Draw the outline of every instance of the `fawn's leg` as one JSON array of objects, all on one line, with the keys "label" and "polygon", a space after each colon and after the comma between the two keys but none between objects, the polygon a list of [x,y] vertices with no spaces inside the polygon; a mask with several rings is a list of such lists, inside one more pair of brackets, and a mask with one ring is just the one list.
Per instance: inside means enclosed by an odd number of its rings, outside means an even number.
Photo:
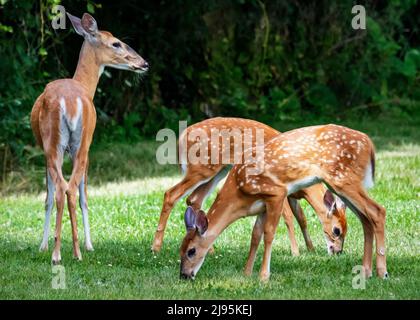
[{"label": "fawn's leg", "polygon": [[264,225],[264,252],[262,264],[260,274],[260,279],[263,281],[268,281],[270,274],[270,262],[271,258],[272,244],[281,214],[282,214],[285,200],[286,199],[287,191],[282,189],[277,192],[277,195],[268,197],[265,202],[266,204],[266,217]]},{"label": "fawn's leg", "polygon": [[290,240],[291,250],[293,256],[299,256],[299,248],[296,239],[294,229],[293,213],[290,207],[288,202],[286,202],[283,207],[283,214],[288,232],[289,240]]},{"label": "fawn's leg", "polygon": [[[187,199],[187,204],[192,207],[197,211],[201,209],[202,205],[205,200],[212,192],[219,182],[226,176],[229,171],[229,169],[225,167],[220,170],[212,179],[196,188]],[[214,246],[210,246],[208,253],[213,255],[214,251]]]},{"label": "fawn's leg", "polygon": [[258,215],[253,228],[250,249],[244,272],[245,275],[250,276],[252,273],[258,247],[262,237],[264,231],[264,227],[265,213],[261,213],[263,214]]},{"label": "fawn's leg", "polygon": [[355,213],[360,215],[363,226],[364,234],[364,250],[363,265],[367,276],[371,275],[371,270],[373,246],[373,235],[375,236],[376,242],[376,255],[377,273],[379,277],[384,278],[388,277],[386,266],[385,228],[385,223],[386,213],[385,209],[370,198],[362,186],[343,186],[335,189],[340,196],[344,198],[345,201],[350,203],[350,207]]},{"label": "fawn's leg", "polygon": [[293,213],[299,225],[305,241],[306,246],[309,251],[313,251],[314,247],[307,228],[307,221],[302,209],[302,208],[297,200],[293,198],[289,197],[288,200]]},{"label": "fawn's leg", "polygon": [[[187,205],[192,207],[197,211],[201,209],[203,204],[204,200],[207,196],[213,189],[217,183],[216,181],[215,183],[215,178],[212,178],[211,180],[201,185],[191,193],[191,194],[187,199]],[[210,254],[214,254],[214,248],[212,245],[209,249],[208,253]]]},{"label": "fawn's leg", "polygon": [[359,214],[362,223],[364,234],[364,250],[363,261],[362,263],[364,268],[365,276],[368,278],[372,276],[372,261],[373,247],[374,233],[372,224],[370,223],[368,219],[362,215]]},{"label": "fawn's leg", "polygon": [[53,209],[54,201],[55,186],[52,178],[50,174],[46,168],[46,175],[47,193],[45,203],[45,218],[43,236],[42,242],[40,246],[40,251],[47,251],[48,249],[48,243],[50,224],[50,220],[52,209]]},{"label": "fawn's leg", "polygon": [[201,209],[203,204],[204,200],[208,194],[213,188],[214,182],[214,178],[209,181],[201,185],[191,193],[191,195],[187,198],[186,203],[187,201],[187,205],[192,207],[197,211]]},{"label": "fawn's leg", "polygon": [[186,194],[192,189],[196,189],[204,180],[209,179],[201,174],[189,174],[187,173],[183,180],[165,192],[163,204],[159,220],[159,223],[157,228],[152,246],[152,251],[156,252],[160,251],[163,241],[164,233],[166,226],[170,213],[174,206],[177,201]]},{"label": "fawn's leg", "polygon": [[214,168],[214,175],[212,179],[196,188],[187,199],[187,204],[197,210],[201,209],[202,205],[205,200],[211,193],[220,181],[226,176],[229,171],[228,167],[223,168]]}]

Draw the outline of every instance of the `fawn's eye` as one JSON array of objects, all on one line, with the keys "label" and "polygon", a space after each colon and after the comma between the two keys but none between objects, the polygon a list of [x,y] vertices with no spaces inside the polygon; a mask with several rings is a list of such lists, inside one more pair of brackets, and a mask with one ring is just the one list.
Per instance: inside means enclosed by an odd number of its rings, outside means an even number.
[{"label": "fawn's eye", "polygon": [[120,48],[121,47],[121,43],[119,42],[115,42],[111,45],[115,48]]},{"label": "fawn's eye", "polygon": [[188,257],[190,257],[190,258],[194,256],[196,252],[196,249],[194,248],[190,248],[192,249],[189,249],[187,253]]},{"label": "fawn's eye", "polygon": [[335,227],[334,226],[333,231],[334,235],[338,237],[339,235],[340,237],[340,233],[341,233],[339,228]]}]

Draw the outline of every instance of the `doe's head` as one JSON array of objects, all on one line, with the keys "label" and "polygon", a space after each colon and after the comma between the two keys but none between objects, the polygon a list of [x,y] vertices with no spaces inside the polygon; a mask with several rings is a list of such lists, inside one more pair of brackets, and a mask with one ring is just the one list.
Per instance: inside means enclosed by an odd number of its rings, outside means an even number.
[{"label": "doe's head", "polygon": [[345,238],[347,230],[346,209],[346,205],[339,197],[335,197],[328,189],[324,194],[323,201],[327,209],[326,217],[323,222],[323,229],[325,237],[327,244],[327,249],[329,254],[338,254],[342,252]]},{"label": "doe's head", "polygon": [[148,63],[134,50],[129,46],[117,38],[113,36],[110,32],[98,30],[97,22],[92,16],[87,13],[84,13],[81,19],[67,13],[75,31],[84,38],[95,51],[95,55],[100,65],[107,66],[119,69],[133,71],[139,73],[143,73],[147,71],[149,67]]},{"label": "doe's head", "polygon": [[187,207],[184,218],[187,233],[182,242],[180,250],[180,256],[181,260],[180,273],[181,278],[190,279],[194,279],[202,264],[209,249],[210,245],[203,236],[207,230],[208,226],[208,221],[204,211],[200,210],[196,212],[192,207]]}]

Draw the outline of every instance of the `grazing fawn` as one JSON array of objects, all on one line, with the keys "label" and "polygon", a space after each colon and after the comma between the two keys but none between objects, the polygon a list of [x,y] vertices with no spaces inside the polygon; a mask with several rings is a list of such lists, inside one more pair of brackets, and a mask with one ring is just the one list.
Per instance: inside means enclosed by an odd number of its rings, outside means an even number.
[{"label": "grazing fawn", "polygon": [[[264,236],[264,252],[260,275],[261,280],[268,280],[270,272],[270,263],[272,244],[280,215],[286,203],[287,196],[312,185],[323,182],[349,206],[362,222],[364,234],[364,248],[363,265],[366,276],[372,276],[372,254],[373,240],[376,239],[376,262],[378,275],[383,278],[387,278],[385,243],[385,209],[368,196],[366,189],[373,186],[375,166],[374,147],[368,136],[360,132],[337,125],[321,125],[293,130],[275,137],[264,146],[263,158],[235,165],[231,171],[223,187],[218,194],[207,215],[200,211],[196,211],[189,207],[185,214],[187,233],[181,245],[181,277],[194,278],[202,264],[209,249],[220,233],[233,222],[242,217],[264,213],[259,219],[255,237],[258,241]],[[256,242],[251,247],[247,268],[252,270]],[[249,169],[254,169],[257,165],[260,169],[259,174],[249,175]],[[327,203],[332,199],[325,199]]]},{"label": "grazing fawn", "polygon": [[[61,229],[65,198],[67,194],[68,208],[71,222],[74,256],[80,260],[81,256],[78,240],[76,218],[76,197],[79,190],[79,202],[82,213],[85,235],[86,250],[93,250],[88,219],[87,190],[88,153],[96,123],[96,113],[93,100],[99,78],[105,66],[142,73],[147,71],[148,65],[144,59],[127,45],[106,31],[99,31],[95,19],[86,12],[81,19],[67,14],[76,32],[84,38],[77,67],[73,78],[56,80],[46,85],[44,92],[37,99],[33,107],[31,115],[31,125],[38,144],[44,151],[46,160],[46,173],[47,189],[44,231],[40,250],[48,250],[48,238],[54,193],[56,201],[57,211],[55,237],[55,245],[52,257],[53,263],[59,263],[61,259],[60,247],[61,243]],[[62,173],[63,156],[67,152],[74,163],[70,179],[67,184]]]},{"label": "grazing fawn", "polygon": [[[235,152],[241,153],[245,147],[245,134],[252,134],[252,145],[256,145],[256,130],[262,130],[265,142],[279,135],[278,131],[262,123],[252,120],[237,118],[226,118],[218,117],[216,118],[208,119],[190,126],[181,134],[179,141],[179,153],[181,158],[184,153],[188,155],[190,150],[196,146],[196,137],[201,132],[207,137],[217,134],[217,141],[224,132],[229,140],[220,139],[216,145],[214,140],[209,139],[203,149],[206,153],[210,151],[219,155],[218,159],[221,160],[226,148],[229,153],[228,163],[219,162],[215,164],[208,157],[194,164],[189,158],[182,166],[185,176],[179,183],[165,192],[163,204],[159,222],[151,250],[156,252],[161,249],[165,228],[171,211],[178,200],[185,195],[192,191],[186,202],[196,211],[200,209],[205,199],[219,182],[226,176],[235,159]],[[303,234],[307,248],[312,251],[313,247],[307,228],[305,216],[297,200],[303,198],[307,200],[314,209],[322,223],[329,253],[341,253],[347,228],[345,212],[345,207],[339,199],[335,200],[342,205],[335,205],[333,194],[329,193],[328,202],[322,200],[326,191],[324,185],[318,184],[290,195],[289,203],[285,205],[284,216],[291,244],[292,255],[299,255],[299,249],[294,235],[293,214],[296,218]],[[254,229],[261,225],[257,219]],[[233,141],[228,135],[232,134]],[[233,135],[236,129],[237,136]]]}]

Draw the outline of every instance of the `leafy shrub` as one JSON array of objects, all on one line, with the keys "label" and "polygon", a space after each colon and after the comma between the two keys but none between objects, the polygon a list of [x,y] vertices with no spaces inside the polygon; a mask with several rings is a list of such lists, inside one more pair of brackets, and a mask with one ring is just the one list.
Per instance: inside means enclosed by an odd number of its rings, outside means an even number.
[{"label": "leafy shrub", "polygon": [[216,115],[250,117],[270,124],[284,121],[289,122],[350,117],[370,116],[374,117],[384,113],[406,117],[419,110],[419,67],[420,63],[418,17],[419,4],[416,0],[386,1],[366,1],[367,30],[352,30],[351,25],[353,1],[347,0],[331,2],[326,0],[298,1],[219,0],[203,1],[118,1],[1,0],[0,5],[1,14],[0,29],[0,154],[1,176],[24,165],[42,163],[42,155],[36,154],[28,117],[33,103],[48,82],[54,79],[71,76],[75,68],[82,40],[69,30],[54,31],[51,27],[51,5],[62,3],[71,13],[79,15],[88,10],[97,18],[100,28],[110,30],[140,52],[151,65],[150,73],[140,81],[128,72],[108,70],[100,81],[95,99],[98,116],[95,143],[118,141],[136,142],[142,136],[154,136],[161,127],[177,128],[178,119],[196,121]]}]

